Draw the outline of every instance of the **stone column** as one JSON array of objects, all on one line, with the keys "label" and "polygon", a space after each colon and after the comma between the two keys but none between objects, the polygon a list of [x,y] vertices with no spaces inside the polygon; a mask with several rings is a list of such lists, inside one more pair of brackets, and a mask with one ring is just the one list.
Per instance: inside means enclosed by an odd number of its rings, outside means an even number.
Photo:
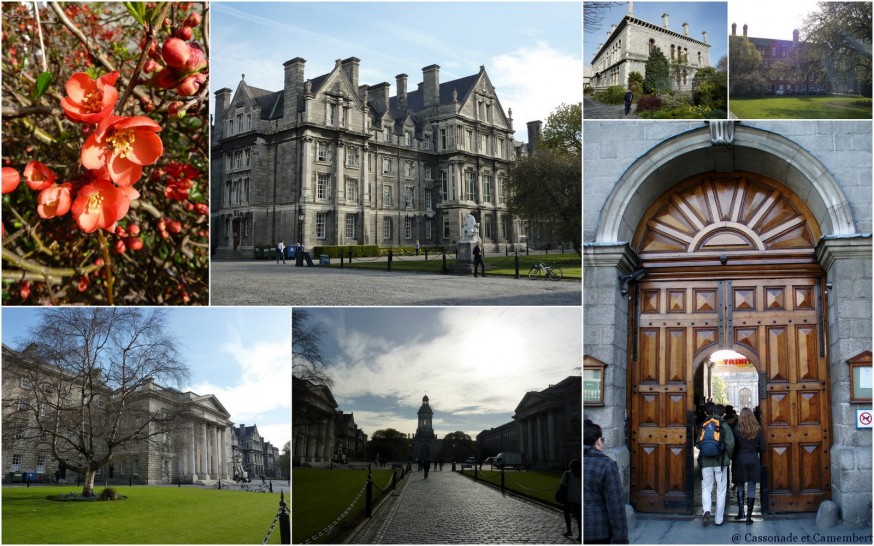
[{"label": "stone column", "polygon": [[218,428],[215,424],[210,426],[211,432],[213,439],[213,451],[212,449],[213,457],[212,472],[214,479],[221,475],[219,466],[220,462],[220,455],[218,439]]},{"label": "stone column", "polygon": [[228,466],[228,451],[227,434],[228,430],[227,427],[221,427],[221,459],[222,471],[221,473],[224,479],[229,479]]},{"label": "stone column", "polygon": [[556,449],[555,421],[554,411],[548,409],[547,414],[547,435],[548,457],[549,464],[553,465],[557,463],[556,456]]},{"label": "stone column", "polygon": [[201,425],[200,439],[201,443],[200,458],[201,476],[205,481],[210,479],[208,471],[208,449],[207,426],[205,422]]},{"label": "stone column", "polygon": [[832,500],[839,505],[842,520],[846,524],[857,527],[870,527],[872,494],[870,486],[872,475],[871,451],[872,439],[871,429],[858,430],[855,425],[856,405],[850,404],[850,381],[848,360],[872,347],[871,288],[871,235],[822,238],[817,247],[817,258],[827,274],[826,281],[833,285],[827,296],[828,353],[831,396],[831,414],[833,437],[830,455]]},{"label": "stone column", "polygon": [[537,446],[536,450],[537,454],[537,461],[542,463],[544,459],[543,438],[543,433],[542,414],[538,413],[536,416],[536,440]]},{"label": "stone column", "polygon": [[534,416],[531,416],[526,419],[527,436],[528,454],[528,458],[527,463],[531,464],[535,462],[537,458],[536,450],[534,440]]},{"label": "stone column", "polygon": [[191,475],[192,479],[192,483],[198,479],[195,467],[195,456],[196,446],[194,430],[194,425],[192,421],[189,425],[189,458],[188,463],[189,471]]}]

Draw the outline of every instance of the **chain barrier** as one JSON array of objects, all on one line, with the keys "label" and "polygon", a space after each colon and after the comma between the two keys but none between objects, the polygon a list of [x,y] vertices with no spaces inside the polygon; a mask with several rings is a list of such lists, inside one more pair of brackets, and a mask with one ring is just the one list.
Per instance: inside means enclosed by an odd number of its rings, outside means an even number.
[{"label": "chain barrier", "polygon": [[515,480],[509,477],[509,481],[513,482],[516,485],[522,490],[529,492],[540,492],[555,491],[559,485],[542,489],[535,489],[529,488]]},{"label": "chain barrier", "polygon": [[365,491],[367,483],[360,489],[360,490],[355,498],[352,502],[342,514],[324,529],[315,535],[303,542],[308,545],[323,535],[331,533],[336,525],[346,517],[358,501],[361,496]]},{"label": "chain barrier", "polygon": [[261,543],[263,545],[267,543],[271,536],[275,528],[280,516],[282,512],[281,508],[280,510],[276,515],[267,533]]},{"label": "chain barrier", "polygon": [[392,482],[392,476],[390,476],[388,482],[385,487],[380,487],[374,482],[372,482],[372,485],[381,492],[385,492],[391,484]]}]

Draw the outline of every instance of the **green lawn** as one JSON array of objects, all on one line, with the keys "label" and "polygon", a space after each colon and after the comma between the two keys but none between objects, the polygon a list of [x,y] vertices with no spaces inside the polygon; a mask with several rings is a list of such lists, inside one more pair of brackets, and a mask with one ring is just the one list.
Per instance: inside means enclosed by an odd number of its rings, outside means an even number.
[{"label": "green lawn", "polygon": [[[519,271],[521,277],[526,277],[531,265],[540,260],[547,264],[555,262],[563,271],[563,279],[581,280],[582,274],[581,258],[575,253],[556,254],[519,256]],[[395,257],[392,263],[392,270],[403,271],[418,271],[439,274],[442,270],[442,255],[429,256],[428,261],[407,259],[403,257]],[[489,275],[510,276],[515,276],[515,256],[494,256],[486,258],[487,270]],[[344,263],[344,267],[387,270],[387,261],[374,261],[368,258],[354,259],[352,264]],[[457,263],[454,258],[447,255],[447,266]],[[332,259],[330,267],[340,267],[339,259]]]},{"label": "green lawn", "polygon": [[[562,475],[560,471],[548,472],[527,472],[505,471],[505,488],[521,494],[547,503],[557,507],[562,507],[554,500],[554,495]],[[477,472],[478,480],[487,481],[500,487],[500,470],[485,470]],[[473,469],[464,469],[463,474],[471,478],[471,486],[475,486],[472,480]]]},{"label": "green lawn", "polygon": [[[365,484],[367,476],[367,470],[295,468],[292,473],[292,543],[302,543],[328,527],[345,512]],[[364,517],[365,497],[363,493],[347,515],[328,532],[313,542],[320,543],[338,543],[343,532],[357,525]],[[378,487],[386,488],[391,478],[391,470],[373,470],[372,474],[375,486],[373,490],[373,502],[375,506],[381,493]]]},{"label": "green lawn", "polygon": [[[230,544],[237,543],[257,544],[262,541],[279,509],[280,493],[273,494],[188,488],[133,486],[114,487],[119,494],[127,496],[127,500],[106,502],[57,502],[46,500],[47,496],[72,492],[81,494],[81,487],[2,487],[2,537],[5,544],[87,543],[92,544]],[[281,543],[278,523],[269,543]],[[95,493],[99,496],[101,489],[95,487]]]},{"label": "green lawn", "polygon": [[872,100],[858,97],[839,96],[767,96],[752,98],[730,98],[730,111],[740,119],[872,119]]}]

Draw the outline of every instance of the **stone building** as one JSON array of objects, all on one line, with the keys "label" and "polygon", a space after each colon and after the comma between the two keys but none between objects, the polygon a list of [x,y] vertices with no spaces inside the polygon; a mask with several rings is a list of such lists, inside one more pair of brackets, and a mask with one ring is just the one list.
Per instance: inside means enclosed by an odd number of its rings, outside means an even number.
[{"label": "stone building", "polygon": [[411,457],[414,459],[423,460],[437,457],[438,451],[438,444],[437,437],[433,429],[433,411],[430,406],[428,396],[426,395],[417,413],[418,420],[418,424],[416,432],[411,441]]},{"label": "stone building", "polygon": [[489,457],[504,452],[521,452],[521,438],[519,425],[516,422],[512,421],[502,425],[480,432],[476,437],[477,456],[479,460],[484,460]]},{"label": "stone building", "polygon": [[296,466],[306,464],[311,465],[328,464],[333,460],[362,460],[367,457],[367,435],[355,423],[353,414],[337,410],[338,405],[329,387],[293,377],[292,442],[292,464]]},{"label": "stone building", "polygon": [[[231,430],[233,426],[228,412],[214,395],[200,395],[157,385],[153,380],[143,383],[138,399],[143,411],[153,415],[165,412],[182,411],[182,418],[171,429],[152,437],[151,442],[143,439],[116,452],[112,461],[98,471],[97,481],[116,483],[156,484],[167,483],[197,483],[232,476]],[[76,385],[77,378],[67,378],[52,372],[38,375],[21,372],[42,365],[25,352],[20,352],[3,345],[3,428],[14,433],[4,435],[2,450],[4,480],[12,473],[28,472],[52,477],[59,468],[57,460],[53,458],[48,436],[38,434],[33,418],[35,388],[55,388],[59,385]],[[117,393],[106,387],[97,399],[98,408],[106,408]],[[41,387],[35,384],[35,377],[45,378],[46,384]],[[109,419],[109,414],[103,415],[98,411],[97,420]],[[67,480],[76,479],[68,474]]]},{"label": "stone building", "polygon": [[636,71],[645,76],[645,64],[653,47],[658,47],[671,64],[672,89],[682,91],[691,91],[693,77],[700,68],[711,66],[710,53],[710,45],[707,41],[707,30],[701,32],[702,40],[691,37],[688,23],[682,23],[682,33],[669,28],[669,13],[663,14],[661,25],[645,21],[634,16],[633,9],[633,2],[628,2],[628,12],[618,24],[613,24],[607,32],[605,41],[599,45],[592,58],[591,66],[592,70],[589,83],[596,92],[611,86],[627,87],[629,74]]},{"label": "stone building", "polygon": [[[855,408],[870,408],[870,403],[852,398],[853,367],[866,360],[870,371],[871,329],[872,123],[851,121],[665,122],[604,123],[587,120],[584,129],[584,346],[587,377],[586,417],[602,426],[606,452],[618,462],[630,504],[639,512],[687,512],[695,507],[692,434],[694,400],[705,390],[697,370],[718,350],[732,350],[752,362],[758,373],[756,396],[768,445],[764,457],[768,472],[768,512],[813,512],[828,498],[838,504],[845,524],[871,527],[871,429],[857,429]],[[589,362],[600,363],[592,372],[594,398],[589,400]]]},{"label": "stone building", "polygon": [[239,449],[240,461],[242,469],[248,473],[248,479],[255,479],[264,476],[268,476],[267,469],[267,464],[265,460],[265,442],[257,430],[257,425],[249,426],[242,424],[234,429]]},{"label": "stone building", "polygon": [[[792,40],[769,38],[748,37],[748,25],[744,24],[742,30],[742,36],[750,41],[762,57],[764,74],[766,79],[766,87],[763,91],[769,94],[783,95],[806,94],[818,94],[821,90],[824,95],[828,91],[829,84],[824,74],[817,71],[806,71],[804,78],[797,80],[780,77],[776,70],[772,70],[777,63],[790,64],[799,51],[799,30],[794,30]],[[732,23],[732,37],[736,37],[737,23]]]},{"label": "stone building", "polygon": [[212,129],[211,183],[212,241],[220,255],[229,251],[251,251],[255,245],[301,242],[308,248],[321,245],[413,245],[417,239],[425,246],[451,245],[460,239],[462,217],[470,210],[480,225],[480,235],[488,249],[525,241],[526,235],[507,207],[507,172],[517,153],[525,150],[515,142],[511,111],[505,111],[483,66],[476,74],[441,83],[439,65],[423,67],[421,84],[408,90],[408,74],[397,74],[394,97],[389,82],[367,85],[359,81],[359,58],[340,59],[329,73],[306,78],[304,59],[298,57],[285,62],[285,88],[274,92],[256,88],[241,80],[234,92],[226,88],[216,91],[215,119]]}]

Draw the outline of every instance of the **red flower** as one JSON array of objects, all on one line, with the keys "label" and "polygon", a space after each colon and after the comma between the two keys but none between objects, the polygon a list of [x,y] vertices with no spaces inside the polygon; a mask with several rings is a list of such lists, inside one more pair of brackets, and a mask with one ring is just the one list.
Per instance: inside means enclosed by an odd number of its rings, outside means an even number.
[{"label": "red flower", "polygon": [[94,124],[100,122],[110,115],[118,99],[118,92],[114,86],[119,76],[119,72],[115,71],[99,77],[95,82],[86,72],[74,73],[66,83],[66,91],[68,96],[61,99],[61,104],[66,116],[70,121]]},{"label": "red flower", "polygon": [[[115,222],[126,214],[129,200],[119,192],[119,189],[107,180],[94,180],[93,182],[82,187],[79,191],[76,200],[72,206],[72,213],[80,229],[87,233],[91,233],[99,227],[108,231],[112,231]],[[119,214],[122,204],[124,209],[124,214]]]},{"label": "red flower", "polygon": [[17,170],[11,167],[2,167],[2,194],[6,194],[15,190],[18,186],[20,182],[20,175]]},{"label": "red flower", "polygon": [[87,138],[81,152],[81,163],[88,169],[100,169],[107,166],[109,175],[113,182],[119,186],[131,186],[142,177],[142,166],[153,164],[163,153],[163,143],[156,133],[162,130],[159,124],[144,116],[127,117],[109,116],[99,124],[96,131]]},{"label": "red flower", "polygon": [[77,285],[78,292],[83,292],[87,290],[90,284],[90,280],[87,274],[81,277]]},{"label": "red flower", "polygon": [[42,163],[38,161],[31,161],[26,166],[23,172],[27,186],[32,190],[39,191],[46,189],[53,185],[55,181],[55,175],[52,170]]},{"label": "red flower", "polygon": [[50,187],[43,189],[40,193],[37,200],[38,204],[37,211],[41,218],[47,219],[65,215],[70,210],[72,202],[71,196],[72,188],[72,183],[65,183],[61,185],[54,184]]}]

